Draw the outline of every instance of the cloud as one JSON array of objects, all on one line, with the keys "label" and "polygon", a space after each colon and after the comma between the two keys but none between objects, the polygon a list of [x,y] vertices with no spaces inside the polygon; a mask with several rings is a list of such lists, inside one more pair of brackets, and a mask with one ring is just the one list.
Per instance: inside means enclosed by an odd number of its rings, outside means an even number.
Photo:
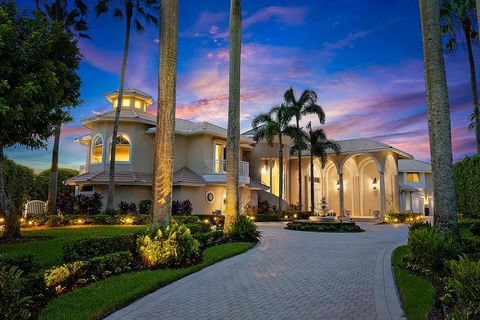
[{"label": "cloud", "polygon": [[372,32],[370,31],[357,31],[359,32],[350,33],[344,38],[340,39],[335,42],[324,42],[323,45],[326,49],[335,50],[341,49],[345,47],[352,47],[354,42],[355,41],[359,39],[363,38],[367,36]]},{"label": "cloud", "polygon": [[259,10],[248,17],[243,21],[243,27],[247,28],[252,25],[259,23],[268,21],[272,19],[279,23],[289,26],[295,26],[302,25],[309,11],[308,7],[295,7],[275,6],[271,6]]}]

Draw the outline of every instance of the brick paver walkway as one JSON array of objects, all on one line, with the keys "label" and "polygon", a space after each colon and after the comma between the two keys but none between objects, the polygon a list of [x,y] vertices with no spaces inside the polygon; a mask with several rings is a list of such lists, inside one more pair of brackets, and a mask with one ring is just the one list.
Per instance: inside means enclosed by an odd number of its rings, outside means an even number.
[{"label": "brick paver walkway", "polygon": [[359,223],[367,232],[342,234],[338,233],[317,233],[283,230],[284,223],[260,224],[263,239],[257,247],[246,253],[221,262],[163,288],[110,315],[107,319],[285,319],[400,319],[402,315],[396,294],[390,267],[390,253],[396,245],[405,243],[407,235],[407,228],[403,226],[377,225],[370,223]]}]

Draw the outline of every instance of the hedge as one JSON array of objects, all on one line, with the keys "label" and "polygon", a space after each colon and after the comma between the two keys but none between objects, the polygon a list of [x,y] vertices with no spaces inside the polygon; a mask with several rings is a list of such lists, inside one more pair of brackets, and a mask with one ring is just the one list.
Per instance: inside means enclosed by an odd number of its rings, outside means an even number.
[{"label": "hedge", "polygon": [[467,157],[454,165],[454,178],[457,206],[457,212],[466,217],[473,217],[480,218],[480,154],[471,157]]},{"label": "hedge", "polygon": [[55,287],[60,286],[70,288],[76,285],[105,278],[111,275],[120,274],[129,271],[133,260],[131,252],[126,251],[122,251],[93,258],[89,260],[72,262],[51,268],[45,271],[44,275],[45,285],[48,287]]},{"label": "hedge", "polygon": [[136,253],[136,248],[137,234],[126,234],[121,236],[98,238],[92,238],[80,239],[73,242],[64,244],[62,251],[62,261],[67,262],[71,262],[81,260],[85,260],[111,253],[122,251],[128,251],[132,253]]},{"label": "hedge", "polygon": [[287,229],[291,230],[302,231],[327,232],[362,232],[365,231],[353,222],[316,222],[298,221],[294,221],[287,224]]}]

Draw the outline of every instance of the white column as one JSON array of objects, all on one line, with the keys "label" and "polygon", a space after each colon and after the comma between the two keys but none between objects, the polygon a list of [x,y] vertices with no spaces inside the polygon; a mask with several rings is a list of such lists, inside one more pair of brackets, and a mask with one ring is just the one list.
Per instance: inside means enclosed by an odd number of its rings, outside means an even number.
[{"label": "white column", "polygon": [[379,172],[380,176],[380,217],[382,221],[384,220],[386,208],[385,188],[385,181],[384,172],[382,171]]},{"label": "white column", "polygon": [[343,177],[343,173],[339,173],[339,188],[340,206],[340,217],[344,218],[344,190]]},{"label": "white column", "polygon": [[401,212],[400,204],[399,187],[398,175],[394,175],[393,177],[394,185],[394,210],[397,211]]}]

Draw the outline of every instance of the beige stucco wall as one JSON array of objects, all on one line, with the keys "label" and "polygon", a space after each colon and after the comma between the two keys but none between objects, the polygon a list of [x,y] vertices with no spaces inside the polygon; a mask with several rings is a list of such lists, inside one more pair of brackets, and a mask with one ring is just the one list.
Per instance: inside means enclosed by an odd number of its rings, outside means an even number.
[{"label": "beige stucco wall", "polygon": [[[121,201],[128,202],[134,202],[138,204],[141,200],[151,199],[152,190],[150,186],[123,186],[115,186],[114,202],[116,208]],[[106,202],[108,190],[108,186],[104,185],[94,185],[94,191],[100,193],[103,197],[103,206],[102,210],[105,210],[106,206]]]}]

